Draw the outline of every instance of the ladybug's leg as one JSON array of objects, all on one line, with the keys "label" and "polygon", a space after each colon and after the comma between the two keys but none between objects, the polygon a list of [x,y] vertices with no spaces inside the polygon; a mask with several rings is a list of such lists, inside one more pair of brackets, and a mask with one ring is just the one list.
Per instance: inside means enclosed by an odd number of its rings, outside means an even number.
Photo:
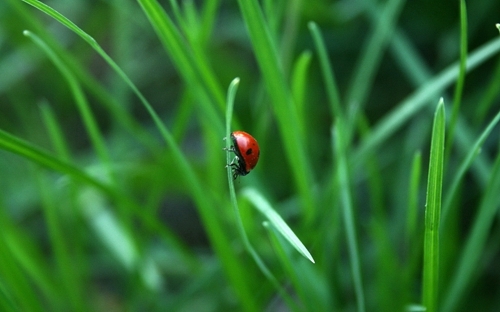
[{"label": "ladybug's leg", "polygon": [[226,168],[230,166],[230,167],[234,167],[233,168],[238,166],[239,158],[238,156],[235,156],[233,160],[228,164],[227,163]]},{"label": "ladybug's leg", "polygon": [[234,179],[235,181],[239,174],[238,175],[239,163],[239,158],[240,157],[236,156],[235,157],[230,163],[225,166],[226,168],[231,166],[233,175],[233,181]]},{"label": "ladybug's leg", "polygon": [[[231,166],[233,175],[233,181],[234,179],[235,181],[239,174],[238,175],[239,163],[239,157],[236,155],[235,156],[231,162],[225,166],[226,168]],[[233,145],[228,148],[224,147],[223,150],[230,152],[236,153],[235,146]],[[225,137],[224,140],[226,139]]]},{"label": "ladybug's leg", "polygon": [[234,146],[230,146],[229,148],[224,147],[223,150],[230,152],[235,152],[235,150]]}]

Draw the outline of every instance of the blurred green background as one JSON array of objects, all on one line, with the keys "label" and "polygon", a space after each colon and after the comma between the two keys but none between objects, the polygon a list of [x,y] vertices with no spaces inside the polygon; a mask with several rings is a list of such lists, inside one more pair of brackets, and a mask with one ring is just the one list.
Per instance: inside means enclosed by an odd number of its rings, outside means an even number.
[{"label": "blurred green background", "polygon": [[[500,63],[497,51],[500,2],[493,0],[467,2],[467,48],[471,54],[492,42],[497,42],[492,55],[478,57],[477,66],[466,75],[463,93],[456,95],[457,71],[444,83],[440,78],[449,65],[457,68],[460,57],[460,1],[303,1],[299,0],[183,1],[133,1],[43,1],[92,37],[126,74],[155,110],[169,134],[162,133],[137,95],[98,52],[66,26],[21,0],[0,1],[0,309],[20,311],[290,311],[417,311],[421,302],[424,211],[433,113],[440,97],[444,98],[448,123],[443,198],[450,201],[442,217],[438,304],[441,311],[495,311],[500,305],[500,260],[498,127],[493,129],[465,175],[459,176],[461,162],[500,109]],[[235,181],[236,191],[252,189],[265,198],[297,234],[317,262],[313,265],[289,247],[243,196],[239,196],[239,209],[249,240],[287,294],[283,296],[246,251],[229,198],[224,147],[226,90],[234,77],[239,77],[232,127],[251,133],[259,142],[262,157],[252,173]],[[337,177],[338,163],[331,128],[341,123],[345,126],[347,186]],[[323,72],[334,73],[343,115],[335,114]],[[356,245],[350,241],[343,215],[345,193],[352,201]],[[311,29],[318,25],[332,69],[321,63]],[[22,33],[25,29],[41,40],[61,64],[56,65],[41,46]],[[455,126],[451,126],[453,106],[460,99]],[[259,32],[257,16],[262,16],[266,32]],[[353,260],[350,247],[358,251],[359,263]],[[456,193],[450,192],[454,183],[459,187]]]}]

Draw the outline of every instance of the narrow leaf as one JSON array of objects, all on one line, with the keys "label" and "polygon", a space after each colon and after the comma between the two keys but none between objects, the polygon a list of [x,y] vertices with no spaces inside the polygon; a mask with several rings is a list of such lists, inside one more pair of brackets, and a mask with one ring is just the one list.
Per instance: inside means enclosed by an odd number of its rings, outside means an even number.
[{"label": "narrow leaf", "polygon": [[276,211],[272,207],[268,201],[259,193],[253,189],[246,188],[248,189],[243,190],[242,193],[269,221],[283,236],[298,252],[313,263],[315,263],[313,258],[305,246]]},{"label": "narrow leaf", "polygon": [[428,312],[437,311],[438,289],[439,263],[439,232],[443,173],[445,134],[445,109],[442,97],[438,104],[435,115],[432,134],[430,156],[427,190],[425,217],[424,250],[423,277],[423,305],[427,307]]}]

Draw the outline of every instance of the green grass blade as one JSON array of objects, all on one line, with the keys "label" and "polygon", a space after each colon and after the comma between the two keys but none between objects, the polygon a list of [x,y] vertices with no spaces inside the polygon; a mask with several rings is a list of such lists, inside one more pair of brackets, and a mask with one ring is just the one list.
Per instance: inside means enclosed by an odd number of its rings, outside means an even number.
[{"label": "green grass blade", "polygon": [[[460,49],[459,72],[457,81],[455,89],[453,105],[450,122],[449,123],[448,135],[449,139],[447,142],[447,147],[446,149],[448,156],[451,152],[451,148],[453,145],[453,140],[457,119],[459,114],[463,91],[465,82],[467,55],[467,12],[465,0],[460,0]],[[445,157],[448,158],[449,156]]]},{"label": "green grass blade", "polygon": [[8,289],[7,288],[4,282],[4,278],[0,279],[0,309],[4,311],[12,311],[14,312],[21,311],[19,307],[17,305],[12,297],[12,295]]},{"label": "green grass blade", "polygon": [[[313,266],[308,259],[301,257],[297,258],[295,249],[291,247],[289,243],[278,230],[267,221],[261,223],[267,231],[273,250],[281,261],[284,268],[287,280],[289,280],[294,289],[294,300],[300,304],[300,309],[294,306],[292,310],[297,311],[335,311],[332,305],[332,298],[325,292],[327,289],[325,283],[327,283],[327,277],[321,274],[317,266]],[[257,191],[254,189],[246,189],[252,192]]]},{"label": "green grass blade", "polygon": [[377,20],[373,33],[369,38],[365,46],[362,50],[363,54],[360,59],[355,70],[353,71],[355,75],[346,96],[346,103],[348,107],[353,109],[354,117],[357,117],[357,112],[363,105],[369,93],[370,87],[374,85],[373,82],[376,70],[380,64],[384,51],[385,51],[400,13],[406,1],[402,0],[391,0],[386,3],[380,16]]},{"label": "green grass blade", "polygon": [[253,189],[246,189],[241,192],[249,201],[253,203],[254,207],[266,217],[271,225],[289,242],[292,247],[296,249],[299,253],[313,263],[315,263],[314,259],[310,253],[300,240],[281,217],[272,207],[266,199],[259,193]]},{"label": "green grass blade", "polygon": [[470,288],[474,277],[477,274],[479,258],[484,255],[484,250],[491,230],[494,223],[497,219],[496,214],[498,215],[500,198],[498,190],[500,189],[500,156],[497,155],[494,166],[491,170],[490,179],[478,209],[477,215],[460,254],[457,258],[458,262],[447,291],[444,298],[442,311],[456,311],[458,305],[466,296],[466,290]]},{"label": "green grass blade", "polygon": [[[226,148],[229,148],[231,144],[230,135],[232,131],[231,130],[232,120],[234,108],[234,102],[236,95],[237,88],[239,84],[240,78],[236,78],[232,80],[229,86],[228,91],[226,107],[226,121],[225,128]],[[232,182],[232,176],[230,168],[228,166],[228,180]],[[230,157],[228,152],[227,157],[227,163],[231,162],[230,161]],[[234,187],[234,182],[229,184]]]},{"label": "green grass blade", "polygon": [[161,41],[183,77],[187,84],[192,86],[196,90],[195,94],[201,97],[204,101],[200,101],[200,107],[204,110],[205,118],[210,118],[213,127],[217,127],[219,133],[223,133],[222,121],[216,107],[222,110],[224,105],[224,96],[222,90],[208,65],[203,52],[199,50],[195,44],[189,47],[172,21],[157,1],[153,0],[139,0],[139,3]]},{"label": "green grass blade", "polygon": [[443,206],[442,219],[446,220],[447,216],[451,211],[453,198],[455,197],[461,183],[467,171],[470,167],[472,165],[473,161],[480,152],[482,146],[494,128],[500,120],[500,111],[488,125],[475,142],[469,152],[463,160],[451,181],[453,182],[448,189],[445,198]]},{"label": "green grass blade", "polygon": [[276,46],[276,42],[272,40],[269,28],[265,21],[264,16],[257,0],[238,0],[239,7],[244,19],[263,78],[272,101],[275,115],[277,119],[283,144],[286,152],[285,154],[289,163],[301,200],[303,213],[306,217],[306,222],[312,221],[316,212],[311,185],[313,185],[313,176],[311,167],[305,152],[304,142],[301,138],[300,131],[300,124],[296,108],[293,104],[293,98],[284,75],[283,66],[280,61]]},{"label": "green grass blade", "polygon": [[64,161],[70,161],[71,157],[69,148],[64,138],[63,131],[57,121],[53,111],[49,104],[44,102],[40,106],[44,123],[47,129],[50,138],[56,152]]},{"label": "green grass blade", "polygon": [[438,104],[435,115],[432,133],[430,154],[425,217],[424,248],[423,271],[422,302],[429,312],[437,311],[438,298],[439,290],[438,286],[439,270],[439,234],[441,207],[442,187],[444,166],[445,122],[445,111],[443,99],[441,99]]},{"label": "green grass blade", "polygon": [[6,207],[0,205],[0,225],[2,229],[0,233],[0,278],[2,282],[9,286],[9,296],[13,302],[19,309],[19,311],[44,311],[40,294],[43,294],[43,298],[53,306],[62,307],[66,302],[61,303],[58,287],[51,274],[44,254],[41,249],[41,246],[30,239],[17,222],[13,222],[8,216]]},{"label": "green grass blade", "polygon": [[[165,126],[161,119],[151,105],[120,67],[116,64],[94,39],[65,17],[53,9],[38,1],[30,0],[26,0],[24,1],[47,14],[64,25],[84,39],[110,66],[119,75],[138,97],[150,115],[163,138],[171,150],[172,162],[178,165],[186,184],[188,187],[188,191],[192,196],[208,234],[209,238],[216,253],[224,265],[225,270],[239,297],[244,303],[245,307],[252,311],[257,309],[252,297],[252,293],[249,288],[248,282],[242,277],[244,276],[243,267],[237,260],[231,249],[231,245],[225,232],[225,228],[221,225],[218,216],[214,211],[214,199],[206,196],[205,190],[201,182],[197,177],[191,165],[181,151],[170,132]],[[146,2],[152,5],[150,13],[157,17],[158,14],[163,15],[164,13],[162,9],[151,2]],[[126,199],[117,197],[122,203],[128,204]],[[213,126],[216,127],[221,123],[214,122]],[[59,163],[54,164],[50,162],[50,165],[59,166]],[[43,158],[44,161],[52,161],[49,159]],[[99,187],[107,188],[102,185]],[[65,170],[69,169],[63,166]]]},{"label": "green grass blade", "polygon": [[47,54],[54,64],[60,71],[67,82],[70,88],[88,133],[92,143],[97,153],[107,172],[107,177],[114,181],[114,175],[111,169],[111,158],[108,152],[105,144],[105,140],[97,124],[97,122],[91,110],[79,83],[71,72],[52,49],[36,35],[28,31],[24,31],[23,34],[35,43]]},{"label": "green grass blade", "polygon": [[60,160],[46,152],[34,146],[29,143],[14,136],[0,129],[0,148],[19,155],[30,160],[31,161],[40,165],[68,175],[80,181],[94,186],[108,194],[113,194],[113,191],[106,185],[90,176],[76,167],[66,162]]},{"label": "green grass blade", "polygon": [[500,199],[497,192],[500,188],[500,166],[498,161],[492,175],[492,179],[482,203],[479,208],[479,212],[476,218],[471,231],[468,237],[462,252],[458,258],[459,262],[457,268],[454,273],[450,285],[449,290],[445,295],[442,311],[456,311],[457,307],[460,302],[466,295],[466,290],[470,287],[474,277],[477,273],[478,265],[481,256],[484,255],[484,250],[488,237],[489,232],[495,219],[495,214],[498,213],[498,203]]},{"label": "green grass blade", "polygon": [[331,111],[335,118],[343,118],[344,114],[341,105],[341,101],[336,80],[334,74],[333,68],[329,60],[325,44],[319,30],[318,26],[314,22],[310,22],[308,26],[314,41],[318,55],[319,60],[321,64],[321,70],[326,89]]},{"label": "green grass blade", "polygon": [[[58,37],[53,35],[47,27],[39,21],[36,14],[26,8],[25,4],[18,0],[7,0],[12,5],[20,15],[19,23],[26,25],[24,29],[29,29],[36,33],[48,44],[70,69],[91,94],[97,98],[100,104],[114,117],[111,122],[121,125],[127,132],[132,137],[149,149],[153,154],[157,149],[157,142],[151,138],[149,134],[131,114],[127,111],[127,107],[115,93],[111,93],[96,79],[91,71],[91,67],[87,67],[80,61],[76,55],[71,53]],[[35,53],[31,48],[27,53],[29,53],[29,59],[40,59],[37,56],[42,54]],[[120,34],[124,35],[125,29],[119,29]],[[25,61],[20,62],[25,63]]]},{"label": "green grass blade", "polygon": [[420,182],[421,170],[421,153],[417,152],[414,156],[412,164],[411,177],[409,186],[408,207],[407,219],[406,228],[406,241],[412,250],[411,246],[414,246],[417,225],[418,211],[418,194]]},{"label": "green grass blade", "polygon": [[352,276],[355,290],[357,303],[357,310],[361,312],[365,311],[365,302],[359,253],[357,244],[356,233],[353,210],[353,204],[350,189],[350,178],[346,153],[345,138],[345,134],[339,120],[336,127],[333,128],[332,133],[332,137],[334,138],[335,154],[337,161],[337,177],[341,196],[342,212],[347,239]]},{"label": "green grass blade", "polygon": [[487,116],[490,111],[491,107],[496,103],[497,96],[500,92],[500,83],[497,82],[500,81],[500,59],[498,59],[496,63],[495,70],[491,77],[489,79],[489,84],[482,96],[477,105],[477,110],[475,110],[475,123],[478,124],[482,123]]},{"label": "green grass blade", "polygon": [[[286,294],[277,280],[270,270],[255,250],[249,240],[244,228],[236,197],[236,192],[235,192],[233,175],[231,166],[227,166],[227,175],[231,205],[235,214],[236,226],[237,227],[245,248],[266,278],[271,281],[284,297],[285,300],[289,300]],[[234,108],[234,100],[239,82],[239,78],[234,78],[228,89],[226,116],[226,144],[225,149],[228,151],[232,143],[230,137],[232,116]],[[231,154],[227,151],[226,156],[227,165],[231,162]]]},{"label": "green grass blade", "polygon": [[65,235],[63,224],[63,220],[59,214],[55,202],[56,196],[51,193],[50,182],[38,169],[37,175],[42,201],[43,210],[49,234],[52,249],[57,267],[56,275],[61,290],[59,295],[66,296],[73,311],[85,311],[89,308],[85,305],[86,299],[82,289],[84,280],[82,274],[83,270],[74,265],[75,259],[72,259],[71,245],[72,237]]},{"label": "green grass blade", "polygon": [[[355,153],[353,159],[354,163],[357,164],[368,150],[374,149],[390,136],[415,114],[428,105],[433,98],[446,87],[454,81],[458,75],[459,71],[459,63],[450,66],[435,77],[431,79],[403,101],[377,123],[370,134],[362,142]],[[500,51],[500,37],[487,43],[470,54],[467,63],[467,71],[472,70]]]},{"label": "green grass blade", "polygon": [[95,40],[95,39],[57,11],[45,4],[39,1],[31,0],[22,0],[25,2],[33,6],[56,20],[78,35],[92,47],[111,67],[125,82],[137,96],[148,112],[159,130],[162,136],[172,149],[177,152],[173,154],[179,154],[180,152],[170,133],[164,125],[161,119],[151,105],[130,79],[125,73],[101,47]]},{"label": "green grass blade", "polygon": [[297,108],[298,116],[303,116],[300,120],[300,132],[303,138],[307,132],[306,130],[307,128],[306,121],[304,120],[307,115],[306,109],[308,108],[306,99],[307,87],[307,73],[309,69],[312,57],[311,53],[308,51],[304,51],[299,57],[294,65],[292,77],[292,86],[294,102]]},{"label": "green grass blade", "polygon": [[[431,71],[427,66],[425,61],[416,48],[412,46],[411,40],[400,29],[396,28],[394,30],[390,44],[391,51],[400,67],[414,86],[419,86],[427,80],[431,75]],[[376,5],[375,1],[368,1],[364,3],[366,5],[371,21],[372,25],[379,25],[382,16],[383,4]]]}]

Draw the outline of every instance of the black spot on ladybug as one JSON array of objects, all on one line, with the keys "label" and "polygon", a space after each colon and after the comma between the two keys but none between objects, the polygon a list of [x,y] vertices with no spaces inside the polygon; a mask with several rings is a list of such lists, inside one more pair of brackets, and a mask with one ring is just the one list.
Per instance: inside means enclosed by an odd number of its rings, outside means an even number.
[{"label": "black spot on ladybug", "polygon": [[251,155],[253,152],[251,148],[249,148],[246,152],[245,154],[247,155]]}]

